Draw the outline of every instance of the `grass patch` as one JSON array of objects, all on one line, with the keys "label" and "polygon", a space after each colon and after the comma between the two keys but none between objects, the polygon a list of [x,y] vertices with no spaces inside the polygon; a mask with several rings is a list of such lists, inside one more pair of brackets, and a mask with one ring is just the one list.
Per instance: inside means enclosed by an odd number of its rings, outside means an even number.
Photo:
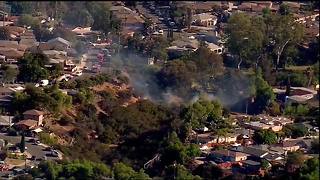
[{"label": "grass patch", "polygon": [[285,69],[289,71],[305,71],[309,68],[311,68],[311,66],[287,66]]},{"label": "grass patch", "polygon": [[58,140],[57,138],[52,136],[48,133],[40,133],[39,136],[40,141],[43,143],[51,146],[57,144]]}]

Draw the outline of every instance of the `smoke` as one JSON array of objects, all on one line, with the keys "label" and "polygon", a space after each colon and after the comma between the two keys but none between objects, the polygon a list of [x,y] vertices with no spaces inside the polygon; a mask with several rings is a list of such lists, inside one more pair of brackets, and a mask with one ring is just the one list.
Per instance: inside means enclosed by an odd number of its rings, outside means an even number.
[{"label": "smoke", "polygon": [[239,102],[243,102],[249,95],[249,89],[250,83],[247,77],[243,75],[239,74],[227,73],[213,82],[217,88],[215,92],[211,93],[208,93],[203,90],[190,96],[192,98],[184,97],[175,93],[172,89],[168,89],[164,90],[157,84],[157,80],[154,74],[155,71],[157,71],[157,65],[147,65],[148,60],[135,54],[127,54],[125,58],[121,57],[113,57],[111,61],[111,65],[115,68],[121,70],[123,74],[129,78],[130,87],[132,85],[135,94],[144,99],[147,99],[153,102],[158,103],[163,103],[169,105],[177,105],[193,103],[200,99],[213,100],[218,100],[222,105],[231,109],[240,109],[234,106],[238,106]]}]

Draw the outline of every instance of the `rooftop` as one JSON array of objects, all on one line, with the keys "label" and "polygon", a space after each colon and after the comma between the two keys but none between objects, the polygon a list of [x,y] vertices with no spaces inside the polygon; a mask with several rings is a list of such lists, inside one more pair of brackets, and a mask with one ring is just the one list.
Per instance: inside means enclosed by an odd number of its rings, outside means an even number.
[{"label": "rooftop", "polygon": [[240,146],[230,149],[236,151],[240,152],[254,156],[258,157],[262,157],[268,154],[268,151],[262,150],[255,147],[250,146],[246,147],[242,146]]},{"label": "rooftop", "polygon": [[23,115],[44,115],[44,112],[42,111],[38,111],[40,110],[31,109],[33,110],[28,110],[23,113]]},{"label": "rooftop", "polygon": [[217,150],[212,153],[221,155],[225,156],[238,157],[248,156],[247,154],[239,152],[227,150]]},{"label": "rooftop", "polygon": [[193,15],[192,20],[195,21],[205,21],[215,19],[217,19],[215,16],[209,13],[200,13],[202,14],[197,14]]},{"label": "rooftop", "polygon": [[254,166],[258,166],[262,163],[255,161],[250,160],[246,160],[242,162],[244,164]]},{"label": "rooftop", "polygon": [[35,120],[28,119],[26,120],[22,120],[17,123],[14,124],[17,125],[24,125],[30,128],[31,127],[33,127],[37,126],[38,122]]},{"label": "rooftop", "polygon": [[[9,126],[10,121],[13,119],[13,116],[0,116],[0,126]],[[11,121],[11,126],[13,124]]]},{"label": "rooftop", "polygon": [[68,46],[71,46],[71,43],[68,41],[60,37],[59,37],[52,39],[47,42],[48,43],[50,43],[48,44],[58,41],[56,42],[60,42]]}]

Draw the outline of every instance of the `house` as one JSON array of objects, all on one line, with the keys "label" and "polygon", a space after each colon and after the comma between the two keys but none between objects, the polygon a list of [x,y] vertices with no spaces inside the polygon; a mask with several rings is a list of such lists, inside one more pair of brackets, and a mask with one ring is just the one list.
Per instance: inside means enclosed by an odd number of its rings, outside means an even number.
[{"label": "house", "polygon": [[281,124],[277,123],[269,122],[265,123],[260,121],[252,121],[248,122],[244,122],[243,125],[246,129],[247,128],[255,130],[264,130],[269,129],[275,132],[281,131],[283,126]]},{"label": "house", "polygon": [[23,113],[24,119],[29,119],[37,121],[37,125],[40,126],[42,124],[44,116],[45,113],[43,111],[39,111],[34,109],[30,110],[28,110]]},{"label": "house", "polygon": [[215,143],[232,143],[236,142],[237,138],[237,135],[233,134],[229,134],[225,136],[213,136],[212,139]]},{"label": "house", "polygon": [[28,49],[29,48],[33,46],[36,46],[40,43],[38,42],[37,41],[35,37],[35,35],[34,35],[32,30],[29,30],[25,31],[25,32],[21,34],[19,40],[20,38],[19,44],[25,45]]},{"label": "house", "polygon": [[250,160],[246,160],[242,162],[243,168],[245,169],[245,173],[250,174],[254,173],[255,174],[260,171],[261,165],[261,163],[256,161]]},{"label": "house", "polygon": [[197,2],[196,2],[190,6],[194,11],[196,13],[203,13],[212,12],[213,8],[211,7],[216,6],[221,6],[221,2],[217,1],[216,2],[212,1],[208,1],[204,2],[199,1]]},{"label": "house", "polygon": [[285,151],[290,151],[290,152],[294,151],[301,150],[307,151],[311,149],[311,145],[312,139],[289,139],[291,140],[286,140],[282,142],[282,146]]},{"label": "house", "polygon": [[275,117],[264,114],[260,114],[254,117],[255,118],[256,118],[260,120],[260,122],[271,125],[274,124],[278,123],[282,125],[290,124],[294,122],[293,119],[292,119],[285,117],[279,116]]},{"label": "house", "polygon": [[73,29],[72,32],[75,32],[77,35],[78,36],[84,37],[96,34],[100,34],[100,32],[91,30],[91,27],[85,27],[83,28],[81,27],[77,27]]},{"label": "house", "polygon": [[172,42],[170,47],[166,48],[168,53],[169,57],[172,57],[169,59],[173,59],[181,56],[188,53],[193,52],[197,50],[199,46],[199,41],[198,41],[194,39],[180,39]]},{"label": "house", "polygon": [[192,20],[193,24],[200,26],[208,27],[212,27],[212,26],[216,25],[217,21],[217,17],[209,13],[200,13],[202,14],[197,14],[193,15]]},{"label": "house", "polygon": [[12,122],[13,116],[0,116],[0,126],[1,128],[6,127],[10,127],[14,124]]},{"label": "house", "polygon": [[224,162],[229,161],[234,162],[234,161],[238,162],[239,161],[243,161],[247,159],[248,155],[244,153],[234,151],[226,150],[216,150],[211,153],[211,157],[212,156],[215,158],[221,158]]},{"label": "house", "polygon": [[283,155],[277,154],[268,153],[267,155],[263,157],[265,159],[270,162],[280,161],[284,159]]},{"label": "house", "polygon": [[20,45],[19,46],[18,41],[14,41],[0,40],[0,54],[2,57],[3,55],[6,62],[17,62],[17,60],[23,56],[25,51],[27,47],[24,45]]},{"label": "house", "polygon": [[250,159],[260,159],[262,158],[268,154],[268,151],[267,150],[263,150],[258,147],[252,146],[243,147],[245,146],[239,146],[237,147],[231,148],[230,150],[244,153],[249,155]]},{"label": "house", "polygon": [[290,10],[294,12],[298,12],[300,8],[300,3],[298,2],[285,1],[281,2],[285,4],[289,7]]},{"label": "house", "polygon": [[222,54],[223,52],[223,47],[217,45],[213,43],[210,43],[206,42],[208,48],[213,52],[217,54]]},{"label": "house", "polygon": [[6,87],[0,87],[0,106],[3,107],[8,107],[10,105],[12,97],[12,95],[14,92],[15,91],[11,89]]},{"label": "house", "polygon": [[119,19],[121,20],[123,28],[122,31],[122,35],[129,35],[130,33],[130,36],[134,34],[133,33],[143,30],[144,26],[144,22],[145,22],[139,14],[129,8],[128,8],[124,6],[113,6],[109,8],[113,15],[114,15]]},{"label": "house", "polygon": [[16,26],[6,26],[5,28],[7,29],[9,33],[12,40],[16,40],[17,38],[18,37],[25,32],[25,28]]},{"label": "house", "polygon": [[57,50],[63,51],[68,49],[71,48],[71,43],[68,41],[60,37],[58,37],[53,39],[52,39],[47,42],[48,45],[52,47],[52,49]]},{"label": "house", "polygon": [[38,121],[30,119],[25,119],[27,120],[22,120],[17,123],[14,124],[15,127],[21,130],[30,130],[35,129],[38,125]]}]

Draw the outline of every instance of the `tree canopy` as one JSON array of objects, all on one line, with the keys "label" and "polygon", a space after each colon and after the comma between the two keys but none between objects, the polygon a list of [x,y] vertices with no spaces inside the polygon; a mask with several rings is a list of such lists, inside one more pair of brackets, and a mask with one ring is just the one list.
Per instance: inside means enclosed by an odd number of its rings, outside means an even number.
[{"label": "tree canopy", "polygon": [[49,75],[48,71],[45,67],[44,65],[48,63],[48,59],[45,55],[41,54],[32,54],[26,53],[19,62],[19,72],[18,79],[19,79],[25,82],[37,82],[43,79],[47,79]]},{"label": "tree canopy", "polygon": [[269,130],[259,130],[254,132],[253,138],[256,143],[261,144],[273,144],[277,142],[277,136],[273,131],[268,129]]}]

